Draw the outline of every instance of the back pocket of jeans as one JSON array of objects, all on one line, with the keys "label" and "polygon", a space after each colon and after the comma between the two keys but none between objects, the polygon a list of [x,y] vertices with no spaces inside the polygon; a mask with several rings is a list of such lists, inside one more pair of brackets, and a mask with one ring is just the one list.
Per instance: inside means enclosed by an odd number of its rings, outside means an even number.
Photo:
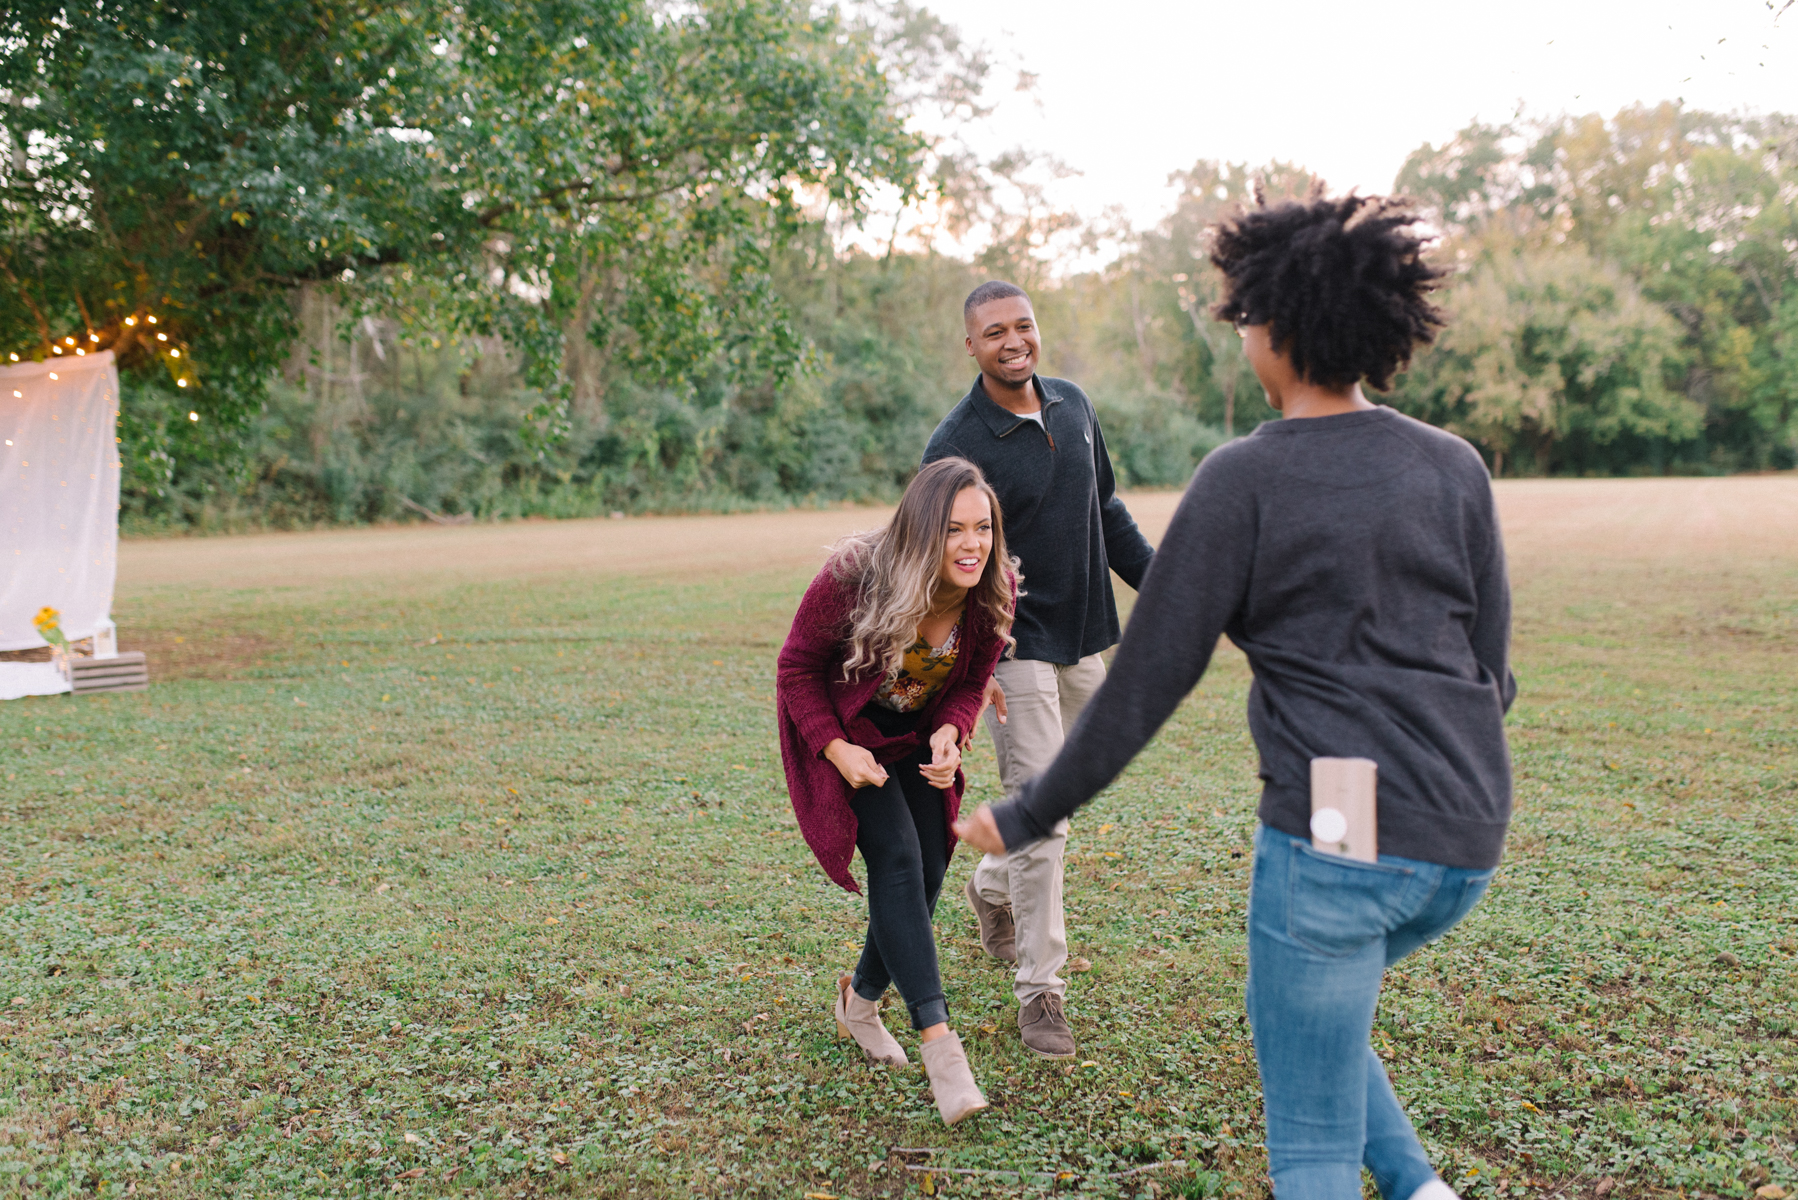
[{"label": "back pocket of jeans", "polygon": [[1364,862],[1321,852],[1295,839],[1289,868],[1288,935],[1313,952],[1332,957],[1349,956],[1387,933],[1396,923],[1414,873],[1410,868]]}]

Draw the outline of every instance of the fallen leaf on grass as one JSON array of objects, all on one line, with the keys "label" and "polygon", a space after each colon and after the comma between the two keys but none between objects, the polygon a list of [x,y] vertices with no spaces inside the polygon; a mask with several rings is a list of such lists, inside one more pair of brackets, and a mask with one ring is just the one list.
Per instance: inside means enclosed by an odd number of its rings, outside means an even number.
[{"label": "fallen leaf on grass", "polygon": [[560,923],[559,919],[553,916],[545,917],[544,925],[549,926],[557,925]]},{"label": "fallen leaf on grass", "polygon": [[1785,1200],[1788,1195],[1786,1189],[1776,1184],[1766,1184],[1756,1189],[1755,1194],[1758,1200]]},{"label": "fallen leaf on grass", "polygon": [[1084,957],[1076,957],[1069,960],[1066,965],[1066,969],[1072,973],[1083,973],[1092,971],[1091,961]]},{"label": "fallen leaf on grass", "polygon": [[404,1141],[413,1144],[422,1144],[423,1140],[420,1136],[413,1132],[406,1132],[404,1135]]},{"label": "fallen leaf on grass", "polygon": [[427,1172],[425,1168],[419,1167],[401,1173],[394,1178],[400,1180],[409,1180],[423,1178]]},{"label": "fallen leaf on grass", "polygon": [[550,1159],[559,1166],[565,1166],[569,1165],[570,1160],[568,1155],[562,1152],[553,1152]]},{"label": "fallen leaf on grass", "polygon": [[838,1200],[834,1194],[819,1192],[808,1192],[804,1194],[804,1200]]}]

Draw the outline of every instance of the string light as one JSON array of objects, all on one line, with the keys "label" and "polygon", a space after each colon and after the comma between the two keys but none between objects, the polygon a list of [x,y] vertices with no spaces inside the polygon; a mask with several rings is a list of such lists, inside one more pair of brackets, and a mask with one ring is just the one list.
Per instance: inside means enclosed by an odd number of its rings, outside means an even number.
[{"label": "string light", "polygon": [[[85,345],[76,334],[47,339],[47,346],[52,356],[63,356],[71,353],[77,357],[86,357],[90,350],[98,352],[104,344],[118,339],[107,337],[104,331],[96,331],[91,326],[86,329]],[[127,315],[121,319],[121,326],[134,329],[141,323],[153,326],[160,324],[159,318],[151,313]],[[184,356],[178,344],[168,333],[158,330],[155,339],[164,345],[169,357],[178,359]],[[30,361],[17,352],[10,352],[6,359],[12,363]],[[178,381],[182,387],[190,386],[190,381]],[[58,379],[56,373],[50,372],[50,379]]]},{"label": "string light", "polygon": [[[184,378],[177,380],[178,386],[184,388],[188,386],[188,380]],[[193,420],[198,420],[197,415],[190,414]]]},{"label": "string light", "polygon": [[50,372],[48,377],[52,380],[57,380],[60,378],[56,372]]}]

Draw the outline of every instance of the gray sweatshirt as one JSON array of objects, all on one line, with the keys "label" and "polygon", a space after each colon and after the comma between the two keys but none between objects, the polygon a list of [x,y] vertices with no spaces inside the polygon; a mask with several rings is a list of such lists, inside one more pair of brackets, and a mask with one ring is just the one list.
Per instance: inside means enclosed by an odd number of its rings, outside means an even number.
[{"label": "gray sweatshirt", "polygon": [[1319,756],[1366,757],[1378,763],[1378,840],[1380,853],[1476,870],[1498,865],[1511,809],[1510,761],[1502,723],[1516,690],[1508,664],[1510,605],[1503,550],[1489,478],[1479,454],[1464,440],[1383,407],[1336,416],[1271,422],[1208,455],[1195,475],[1154,558],[1108,679],[1086,708],[1054,763],[993,812],[1008,849],[1039,839],[1110,783],[1149,741],[1202,676],[1221,633],[1245,652],[1254,674],[1247,711],[1265,785],[1258,815],[1271,829],[1309,837],[1309,761]]}]

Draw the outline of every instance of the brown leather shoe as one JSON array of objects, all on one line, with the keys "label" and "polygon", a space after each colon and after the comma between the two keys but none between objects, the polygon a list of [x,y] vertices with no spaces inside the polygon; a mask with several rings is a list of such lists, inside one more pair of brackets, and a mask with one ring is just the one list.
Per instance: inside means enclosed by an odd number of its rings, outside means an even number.
[{"label": "brown leather shoe", "polygon": [[1016,962],[1015,935],[1015,922],[1011,905],[990,905],[979,894],[972,880],[965,886],[965,894],[978,920],[980,940],[983,948],[988,954],[1007,962]]},{"label": "brown leather shoe", "polygon": [[1018,1019],[1021,1038],[1025,1046],[1040,1058],[1057,1060],[1074,1058],[1077,1046],[1063,1012],[1062,996],[1046,991],[1020,1009]]}]

